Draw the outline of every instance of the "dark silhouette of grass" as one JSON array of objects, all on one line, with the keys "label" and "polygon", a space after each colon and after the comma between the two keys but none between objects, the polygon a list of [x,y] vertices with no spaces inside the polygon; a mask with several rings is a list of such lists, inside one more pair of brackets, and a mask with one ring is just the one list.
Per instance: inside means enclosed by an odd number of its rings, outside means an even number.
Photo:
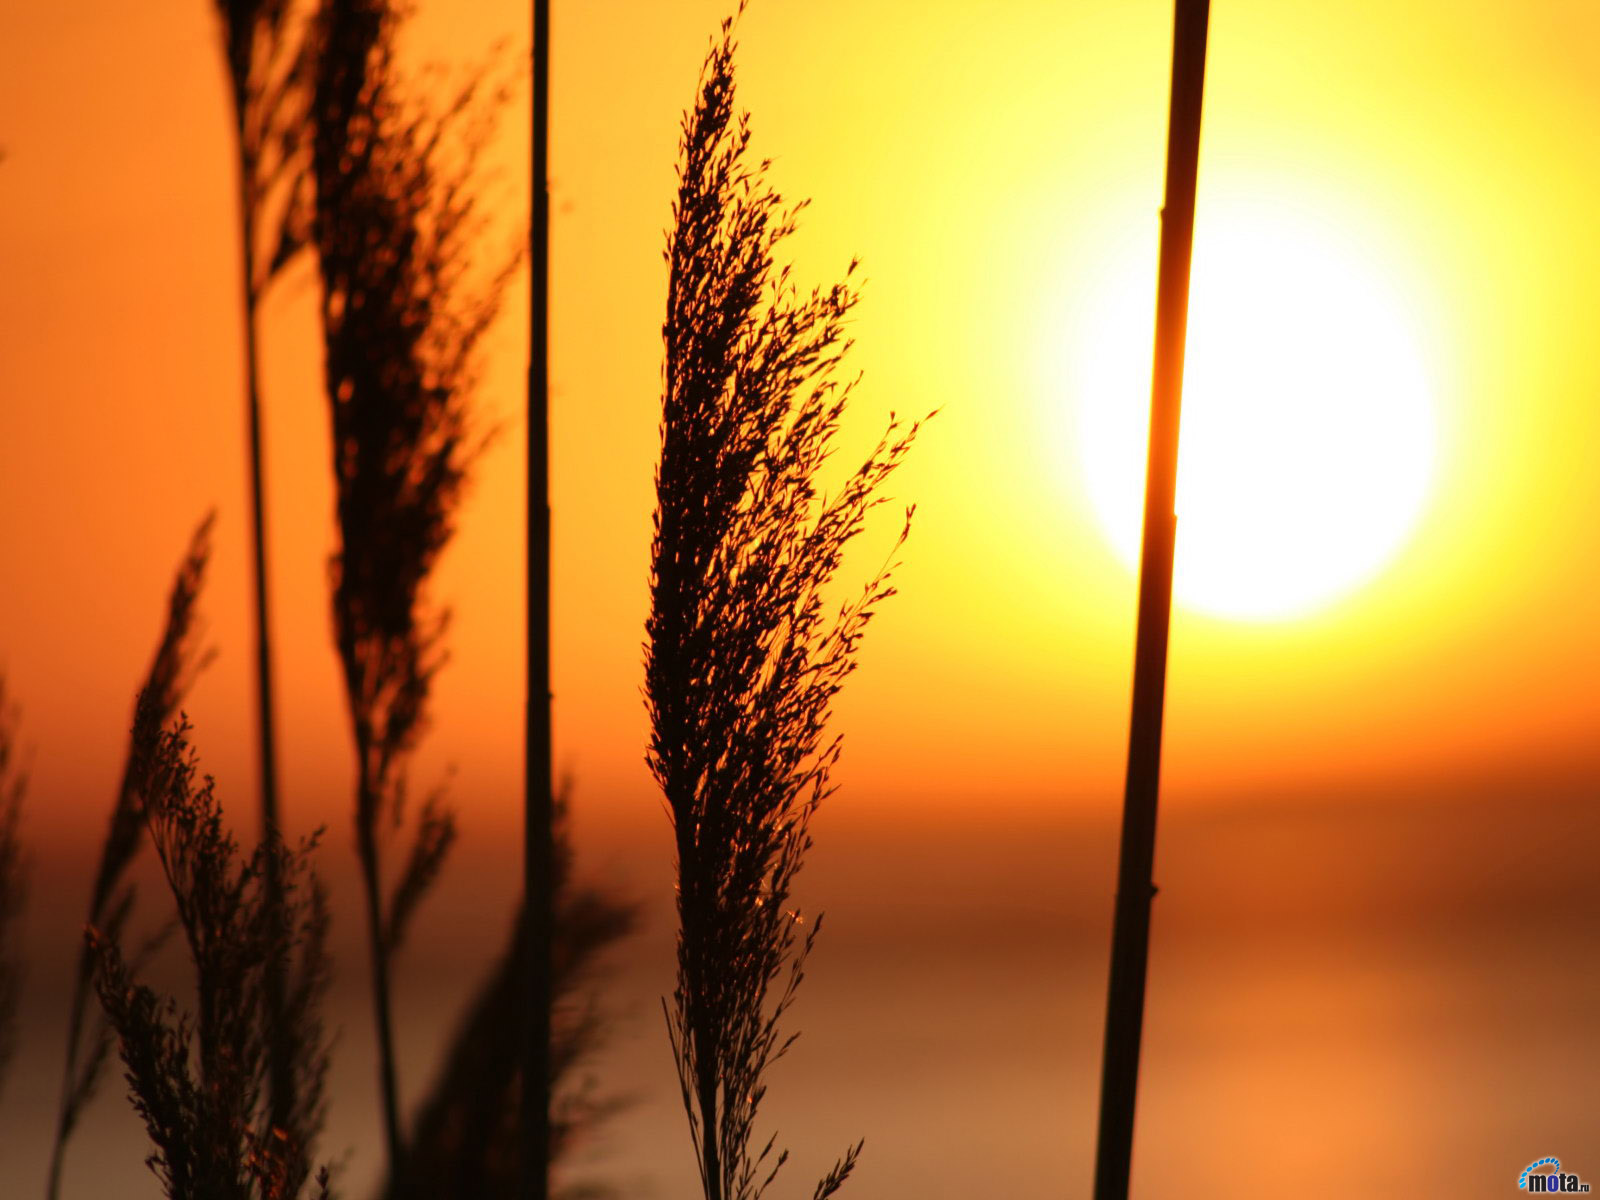
[{"label": "dark silhouette of grass", "polygon": [[[207,516],[195,531],[174,582],[162,635],[142,688],[138,708],[159,729],[175,718],[192,680],[209,657],[200,650],[196,607],[209,557],[213,516]],[[66,1056],[47,1186],[48,1197],[58,1196],[66,1148],[84,1109],[96,1092],[110,1046],[110,1029],[102,1020],[89,1028],[88,1000],[94,977],[94,956],[86,945],[80,953],[69,1012]],[[124,880],[140,846],[143,823],[143,797],[136,787],[138,746],[131,743],[91,891],[86,923],[109,942],[119,941],[134,905],[134,889]]]},{"label": "dark silhouette of grass", "polygon": [[[271,626],[269,600],[258,337],[260,305],[264,292],[304,244],[308,178],[303,147],[306,48],[299,5],[293,0],[216,0],[216,10],[221,20],[237,161],[251,531],[261,825],[264,841],[278,837],[279,823]],[[288,1047],[273,1054],[272,1092],[279,1117],[286,1121],[296,1101],[290,1091]],[[275,1013],[282,1003],[283,983],[269,972],[266,1003]],[[275,860],[267,861],[266,893],[270,898],[279,892]]]},{"label": "dark silhouette of grass", "polygon": [[[523,1147],[520,1134],[522,1063],[512,1052],[523,1020],[527,912],[520,908],[502,955],[464,1014],[431,1090],[418,1109],[411,1134],[408,1187],[412,1193],[438,1200],[508,1200],[519,1195]],[[553,973],[556,1019],[553,1024],[550,1063],[553,1095],[550,1159],[558,1160],[572,1145],[620,1107],[621,1100],[599,1094],[592,1080],[578,1077],[585,1060],[604,1042],[607,1026],[602,1008],[590,987],[599,957],[635,927],[637,909],[600,889],[573,880],[564,801],[559,801],[553,890],[555,898]],[[392,1180],[385,1193],[394,1198],[404,1191]]]},{"label": "dark silhouette of grass", "polygon": [[523,840],[524,947],[521,952],[524,1014],[520,1026],[521,1073],[528,1087],[522,1103],[523,1200],[548,1200],[551,1184],[552,1142],[552,1051],[557,900],[555,885],[557,799],[554,791],[551,656],[551,527],[549,462],[550,210],[549,177],[550,105],[550,0],[532,0],[532,100],[530,117],[529,328],[526,458],[526,561]]},{"label": "dark silhouette of grass", "polygon": [[[790,890],[811,842],[808,823],[828,788],[840,743],[825,733],[832,699],[854,667],[856,648],[875,605],[892,594],[887,566],[833,616],[824,598],[842,557],[917,431],[892,424],[877,448],[830,498],[819,495],[817,480],[852,388],[832,377],[849,345],[843,329],[857,296],[847,282],[802,297],[774,261],[774,248],[794,230],[799,207],[786,208],[749,157],[749,119],[735,112],[735,43],[731,18],[706,59],[694,108],[684,118],[673,226],[669,233],[663,417],[646,666],[646,700],[652,724],[648,763],[665,796],[676,836],[679,922],[677,986],[666,1017],[706,1200],[748,1200],[761,1195],[788,1157],[753,1135],[767,1069],[795,1040],[780,1029],[818,931],[789,909]],[[857,1162],[858,1143],[816,1185],[817,1200],[835,1193]]]},{"label": "dark silhouette of grass", "polygon": [[1093,1195],[1096,1200],[1127,1200],[1130,1186],[1152,902],[1157,890],[1153,880],[1176,531],[1176,496],[1190,269],[1193,242],[1210,0],[1175,0],[1165,192],[1161,213],[1154,358],[1129,742],[1113,923]]},{"label": "dark silhouette of grass", "polygon": [[[180,1013],[178,1002],[139,982],[115,932],[90,929],[85,938],[94,959],[96,991],[117,1038],[133,1104],[143,1119],[155,1146],[147,1161],[172,1200],[289,1200],[300,1195],[311,1177],[310,1149],[320,1127],[327,1048],[317,1010],[327,983],[328,903],[307,862],[315,840],[291,850],[275,839],[263,842],[246,858],[225,828],[211,779],[199,780],[185,720],[164,731],[160,697],[140,696],[133,733],[131,792],[171,892],[195,975],[195,1009]],[[271,1054],[287,1046],[296,1105],[287,1123],[276,1119],[265,1093]],[[267,1008],[267,979],[276,970],[286,987],[277,1013]],[[282,893],[270,896],[265,888],[271,858]],[[316,1195],[328,1196],[326,1170],[314,1184]]]},{"label": "dark silhouette of grass", "polygon": [[393,39],[404,10],[386,0],[327,1],[319,7],[311,110],[315,203],[312,233],[321,269],[326,384],[331,412],[340,547],[332,562],[333,612],[357,758],[355,829],[368,927],[384,1128],[392,1176],[408,1180],[393,1045],[390,963],[416,905],[438,873],[455,835],[455,813],[435,797],[421,807],[408,856],[386,898],[381,831],[401,821],[407,762],[426,726],[431,681],[442,662],[445,615],[425,602],[425,585],[454,528],[455,515],[476,447],[468,416],[481,338],[497,314],[514,260],[481,277],[470,270],[470,245],[482,229],[472,190],[474,167],[491,122],[477,88],[469,85],[440,113],[407,93],[394,64]]},{"label": "dark silhouette of grass", "polygon": [[17,759],[16,733],[18,718],[15,709],[9,704],[5,677],[0,674],[0,1091],[16,1048],[17,1030],[16,1020],[23,974],[22,962],[17,945],[17,927],[26,899],[26,863],[20,833],[21,816],[27,784],[27,775]]}]

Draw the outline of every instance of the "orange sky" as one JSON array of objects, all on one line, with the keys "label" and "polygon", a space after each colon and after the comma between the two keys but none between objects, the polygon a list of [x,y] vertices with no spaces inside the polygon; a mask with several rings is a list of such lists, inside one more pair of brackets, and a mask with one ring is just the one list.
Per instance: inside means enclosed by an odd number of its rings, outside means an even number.
[{"label": "orange sky", "polygon": [[[1170,672],[1168,792],[1179,800],[1408,777],[1421,787],[1506,760],[1595,764],[1593,673],[1600,644],[1582,601],[1597,584],[1590,526],[1600,490],[1586,453],[1600,435],[1599,376],[1583,320],[1600,301],[1600,260],[1586,201],[1600,186],[1600,90],[1578,48],[1595,44],[1600,16],[1589,4],[1350,3],[1333,12],[1241,0],[1215,12],[1198,219],[1203,241],[1208,201],[1239,187],[1352,232],[1413,304],[1434,378],[1441,443],[1436,483],[1417,532],[1378,579],[1309,619],[1263,625],[1178,613]],[[866,375],[846,441],[863,446],[889,411],[941,410],[893,487],[920,507],[899,584],[840,707],[849,802],[893,806],[1011,797],[1031,803],[1114,804],[1125,732],[1134,582],[1092,517],[1059,416],[1078,399],[1050,387],[1040,361],[1069,354],[1057,315],[1106,229],[1155,241],[1169,20],[1162,2],[1118,4],[757,5],[743,27],[742,92],[782,189],[815,200],[794,248],[803,280],[825,280],[860,252],[868,281],[853,361]],[[222,514],[208,616],[221,656],[191,703],[208,763],[226,780],[248,780],[243,449],[227,131],[209,7],[196,3],[9,10],[0,29],[4,164],[0,171],[0,396],[3,657],[26,713],[42,795],[104,797],[171,566],[193,521],[212,503]],[[556,661],[558,752],[598,811],[651,820],[638,689],[664,281],[658,252],[667,215],[676,126],[718,5],[557,5],[554,132]],[[308,272],[283,285],[266,308],[267,448],[286,787],[291,812],[343,805],[343,707],[328,641],[324,573],[332,520]],[[458,764],[460,790],[509,815],[520,747],[520,302],[494,343],[483,407],[505,430],[484,464],[436,590],[457,616],[426,765]],[[520,6],[480,3],[424,12],[417,38],[458,64],[526,31]],[[512,236],[524,202],[520,130],[509,127],[492,194]],[[863,541],[858,571],[875,562],[888,526]]]},{"label": "orange sky", "polygon": [[[1435,480],[1415,532],[1380,575],[1306,618],[1263,624],[1175,614],[1163,801],[1197,822],[1339,799],[1452,801],[1478,776],[1518,798],[1555,779],[1568,795],[1593,795],[1600,773],[1595,513],[1600,511],[1600,359],[1594,352],[1600,269],[1593,197],[1600,193],[1600,10],[1588,0],[1352,0],[1337,6],[1219,0],[1214,4],[1197,227],[1240,189],[1366,247],[1366,266],[1404,298],[1432,379],[1439,440]],[[919,508],[895,600],[883,608],[837,711],[846,742],[836,828],[862,834],[815,878],[874,883],[850,900],[885,921],[901,906],[866,835],[908,815],[929,833],[909,862],[932,873],[949,869],[944,831],[1000,806],[1109,819],[1120,799],[1135,582],[1094,518],[1063,416],[1084,400],[1060,386],[1070,323],[1108,238],[1149,256],[1157,233],[1171,26],[1168,0],[755,2],[742,27],[741,91],[780,188],[814,200],[792,248],[804,283],[831,281],[859,253],[867,280],[852,359],[866,375],[845,432],[845,459],[874,440],[887,414],[938,410],[891,490]],[[151,653],[174,564],[203,511],[221,511],[205,612],[219,656],[188,705],[204,762],[236,809],[253,798],[243,421],[230,148],[211,4],[93,2],[0,8],[0,655],[34,757],[29,828],[43,854],[88,852],[114,788],[135,686]],[[577,777],[581,829],[669,854],[644,760],[640,690],[665,279],[660,257],[680,114],[723,4],[557,0],[554,35],[554,484],[557,761]],[[521,764],[524,297],[518,295],[491,345],[482,414],[500,423],[435,586],[456,617],[421,774],[453,766],[475,888],[509,890]],[[310,271],[302,269],[265,306],[266,429],[284,805],[291,825],[328,822],[345,849],[351,771],[325,591],[333,516]],[[504,38],[526,45],[525,5],[423,0],[414,44],[458,67]],[[509,121],[489,195],[510,239],[525,211],[524,132]],[[1074,1021],[1091,1071],[1100,976],[1087,971]],[[1205,859],[1210,826],[1162,843],[1177,875]],[[1414,844],[1367,871],[1339,856],[1336,879],[1377,888]],[[848,1026],[859,1003],[842,971],[817,999]],[[1482,864],[1512,831],[1497,808],[1475,818]],[[1033,1029],[1055,1019],[1055,993],[1038,992],[1030,1023],[1002,1012],[994,1028]],[[872,569],[895,532],[889,519],[862,541],[854,573]],[[1031,841],[1033,880],[1050,876],[1054,857]],[[341,1069],[364,1081],[360,1035]],[[639,952],[664,971],[665,933]],[[1012,879],[999,856],[981,878]],[[898,964],[874,945],[861,961]]]}]

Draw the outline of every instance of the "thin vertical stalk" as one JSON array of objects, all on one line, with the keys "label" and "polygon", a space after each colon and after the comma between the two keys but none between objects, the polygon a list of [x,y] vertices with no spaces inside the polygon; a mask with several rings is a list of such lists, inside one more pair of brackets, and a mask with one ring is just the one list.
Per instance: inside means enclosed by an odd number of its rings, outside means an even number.
[{"label": "thin vertical stalk", "polygon": [[1176,522],[1175,501],[1185,346],[1209,5],[1208,0],[1176,0],[1165,202],[1162,212],[1150,428],[1131,720],[1120,859],[1113,930],[1094,1197],[1098,1200],[1127,1200],[1129,1187],[1152,900],[1155,893],[1153,871]]},{"label": "thin vertical stalk", "polygon": [[[276,764],[275,720],[269,599],[268,595],[263,446],[257,324],[260,296],[255,263],[257,191],[257,164],[249,143],[246,126],[249,99],[245,91],[236,87],[234,109],[238,161],[245,361],[252,544],[253,599],[255,623],[261,830],[264,845],[276,845],[280,834]],[[273,1043],[269,1059],[269,1093],[274,1124],[286,1125],[294,1088],[282,1036],[282,1021],[274,1018],[268,1022]],[[284,1010],[284,980],[277,964],[268,964],[264,993],[270,1017],[279,1018]],[[269,912],[282,910],[282,886],[277,857],[267,855],[264,886]]]},{"label": "thin vertical stalk", "polygon": [[406,1182],[406,1147],[402,1132],[399,1108],[397,1074],[395,1065],[388,934],[379,889],[379,858],[376,826],[378,801],[368,765],[371,755],[370,747],[362,746],[359,787],[361,797],[360,808],[371,816],[357,822],[358,855],[362,869],[363,895],[367,919],[373,986],[374,1019],[379,1048],[378,1058],[383,1127],[391,1177],[398,1180],[403,1194]]},{"label": "thin vertical stalk", "polygon": [[531,272],[527,471],[527,678],[526,682],[524,892],[527,902],[527,1000],[523,1047],[522,1098],[524,1195],[529,1200],[548,1200],[549,1186],[550,1110],[550,1045],[552,996],[553,876],[553,805],[550,652],[550,529],[548,439],[549,233],[548,152],[549,136],[550,0],[534,0],[530,255]]},{"label": "thin vertical stalk", "polygon": [[[298,129],[303,44],[294,11],[296,0],[216,0],[228,73],[236,157],[248,452],[256,656],[257,720],[262,836],[268,844],[280,838],[271,629],[267,567],[267,540],[258,333],[263,291],[300,248],[297,197],[304,177]],[[273,1119],[286,1128],[294,1121],[292,1052],[282,1018],[286,992],[279,965],[270,965],[264,992],[273,1044],[269,1056],[268,1081]],[[269,913],[283,908],[283,888],[275,860],[269,860],[263,883]],[[270,207],[275,197],[285,202],[275,221]],[[271,247],[262,245],[261,234],[270,234]]]}]

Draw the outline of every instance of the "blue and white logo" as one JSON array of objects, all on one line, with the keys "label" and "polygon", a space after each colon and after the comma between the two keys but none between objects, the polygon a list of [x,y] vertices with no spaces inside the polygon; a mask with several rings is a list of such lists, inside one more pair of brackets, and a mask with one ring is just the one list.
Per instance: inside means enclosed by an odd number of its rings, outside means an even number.
[{"label": "blue and white logo", "polygon": [[1518,1188],[1529,1192],[1578,1194],[1590,1192],[1590,1185],[1574,1173],[1562,1173],[1560,1161],[1553,1157],[1546,1157],[1536,1161],[1523,1170],[1519,1177]]}]

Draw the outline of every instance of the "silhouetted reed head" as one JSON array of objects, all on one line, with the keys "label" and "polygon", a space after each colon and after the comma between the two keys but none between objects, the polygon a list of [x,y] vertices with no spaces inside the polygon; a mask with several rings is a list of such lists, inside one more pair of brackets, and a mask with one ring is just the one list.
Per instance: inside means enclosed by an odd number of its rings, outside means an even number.
[{"label": "silhouetted reed head", "polygon": [[[245,857],[226,828],[211,778],[200,779],[185,720],[166,730],[153,720],[156,706],[141,698],[134,734],[132,786],[147,835],[165,876],[194,971],[194,1006],[190,1010],[138,980],[116,934],[91,928],[86,938],[95,962],[97,994],[118,1042],[134,1107],[144,1120],[154,1147],[148,1161],[171,1200],[286,1200],[300,1195],[311,1178],[310,1153],[321,1123],[328,1047],[317,1011],[328,981],[326,896],[308,867],[314,839],[293,849],[270,841]],[[273,1041],[290,1046],[296,1107],[287,1124],[272,1123],[265,1090]],[[270,1028],[266,979],[275,966],[287,985],[280,1029]],[[270,896],[265,885],[269,859],[275,859],[282,899]],[[325,1171],[314,1186],[318,1195],[328,1193]]]},{"label": "silhouetted reed head", "polygon": [[246,305],[252,311],[263,289],[299,253],[306,241],[310,183],[305,152],[307,75],[309,71],[306,5],[298,0],[216,0],[228,73],[241,178],[239,192],[242,233],[245,239]]},{"label": "silhouetted reed head", "polygon": [[[879,445],[831,496],[818,483],[853,385],[834,378],[846,350],[845,323],[858,298],[848,281],[803,295],[774,260],[774,250],[795,228],[800,205],[787,208],[766,182],[766,164],[749,160],[749,118],[736,112],[732,19],[704,63],[696,103],[683,122],[677,195],[666,250],[668,271],[663,409],[646,667],[646,700],[653,727],[647,761],[665,797],[676,835],[679,915],[678,980],[667,1020],[707,1200],[747,1200],[760,1195],[787,1157],[752,1137],[767,1068],[795,1039],[779,1032],[821,921],[806,929],[789,904],[791,888],[811,842],[808,827],[839,754],[839,741],[826,733],[832,699],[854,667],[856,647],[876,604],[893,593],[887,567],[869,580],[859,597],[835,611],[826,598],[843,556],[917,432],[891,424]],[[819,1199],[837,1190],[854,1165],[859,1145],[849,1150],[815,1189]]]},{"label": "silhouetted reed head", "polygon": [[[92,887],[86,923],[109,941],[119,941],[134,907],[134,888],[125,878],[143,839],[143,797],[136,786],[140,743],[173,721],[193,679],[210,659],[201,647],[197,608],[209,559],[213,513],[198,525],[176,575],[160,640],[135,705],[134,729]],[[87,945],[80,952],[69,1015],[66,1054],[47,1193],[51,1198],[58,1194],[66,1146],[97,1087],[110,1047],[110,1029],[102,1019],[87,1029],[89,995],[93,981],[94,959]]]},{"label": "silhouetted reed head", "polygon": [[432,679],[442,663],[446,614],[428,604],[425,585],[448,541],[480,437],[474,434],[468,406],[478,381],[478,345],[497,314],[516,256],[483,275],[471,268],[471,248],[483,229],[474,197],[475,166],[498,98],[466,86],[441,112],[407,89],[395,66],[394,35],[409,7],[384,0],[324,0],[317,15],[312,96],[313,239],[321,271],[326,388],[330,406],[339,547],[330,565],[334,622],[357,758],[355,825],[369,927],[385,1133],[392,1171],[406,1175],[392,1036],[389,960],[455,838],[455,815],[436,791],[420,809],[410,850],[386,897],[380,833],[399,824],[406,792],[405,766],[426,726]]}]

